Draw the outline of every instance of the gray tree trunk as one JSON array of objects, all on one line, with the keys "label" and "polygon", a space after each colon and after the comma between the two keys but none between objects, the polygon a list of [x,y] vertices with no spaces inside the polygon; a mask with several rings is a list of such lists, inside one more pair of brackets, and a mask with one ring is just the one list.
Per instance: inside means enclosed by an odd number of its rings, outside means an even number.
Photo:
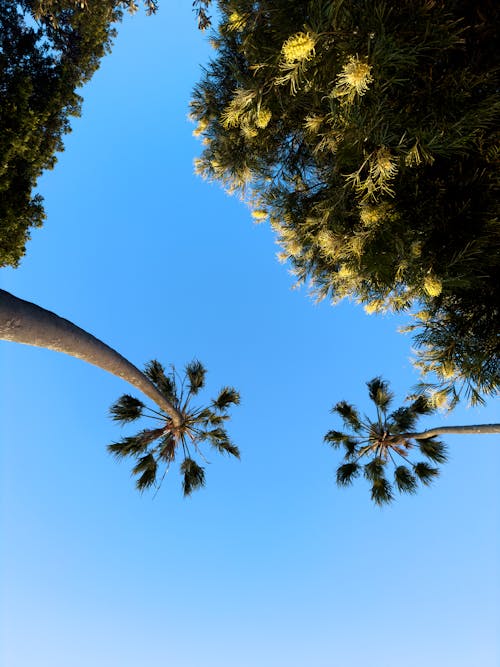
[{"label": "gray tree trunk", "polygon": [[30,302],[22,300],[3,290],[0,290],[0,339],[36,346],[64,353],[83,360],[123,379],[138,389],[153,401],[172,418],[175,425],[181,424],[182,415],[156,388],[142,372],[116,351],[89,333],[63,318]]},{"label": "gray tree trunk", "polygon": [[422,432],[416,433],[405,433],[398,435],[398,438],[411,438],[421,440],[444,434],[489,434],[500,433],[500,424],[484,424],[480,425],[448,426],[432,428]]}]

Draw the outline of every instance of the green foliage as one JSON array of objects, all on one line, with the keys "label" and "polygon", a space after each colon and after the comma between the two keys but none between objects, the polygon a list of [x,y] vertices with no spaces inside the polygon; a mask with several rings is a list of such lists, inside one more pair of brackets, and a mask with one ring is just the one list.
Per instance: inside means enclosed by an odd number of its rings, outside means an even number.
[{"label": "green foliage", "polygon": [[145,405],[138,399],[126,394],[121,397],[111,406],[110,411],[113,420],[123,423],[127,423],[136,420],[142,416]]},{"label": "green foliage", "polygon": [[497,390],[499,382],[500,227],[498,220],[500,94],[498,56],[500,5],[489,0],[436,2],[423,0],[389,3],[378,0],[271,0],[219,0],[220,23],[212,38],[215,54],[193,94],[192,115],[205,146],[195,169],[206,178],[218,181],[248,202],[257,221],[269,218],[282,247],[281,259],[290,263],[299,284],[309,280],[315,295],[337,301],[347,296],[358,300],[370,312],[407,310],[415,303],[426,315],[425,323],[417,319],[415,334],[423,372],[434,374],[431,380],[453,400],[463,395],[475,402]]},{"label": "green foliage", "polygon": [[157,428],[142,430],[134,436],[127,436],[118,442],[108,445],[108,451],[118,459],[129,457],[136,461],[131,473],[136,476],[136,486],[141,492],[152,486],[159,486],[170,465],[180,453],[182,460],[181,467],[184,495],[188,495],[205,484],[205,471],[195,460],[196,454],[204,459],[200,449],[201,444],[206,443],[217,452],[240,458],[239,448],[231,442],[223,424],[229,419],[228,411],[231,405],[239,404],[240,398],[238,392],[234,388],[224,387],[219,393],[217,399],[212,399],[207,407],[192,407],[190,401],[205,385],[206,370],[197,359],[186,365],[184,378],[179,376],[173,366],[169,372],[155,359],[146,364],[145,374],[178,412],[181,416],[180,422],[171,416],[152,409],[130,395],[121,396],[109,411],[113,419],[125,424],[143,417],[148,417],[156,422]]},{"label": "green foliage", "polygon": [[348,428],[350,428],[356,432],[359,432],[362,428],[362,426],[359,415],[356,409],[350,404],[345,401],[339,401],[332,409],[332,413],[336,413],[342,418],[344,425]]},{"label": "green foliage", "polygon": [[[438,474],[439,470],[424,461],[414,462],[409,459],[417,448],[422,455],[435,464],[445,463],[447,459],[445,445],[434,437],[423,438],[423,434],[412,433],[420,416],[433,413],[437,409],[423,396],[417,398],[408,406],[399,407],[391,413],[387,413],[393,398],[387,382],[378,377],[367,383],[369,396],[376,408],[376,417],[373,421],[366,417],[361,421],[355,408],[344,401],[337,403],[332,410],[340,416],[349,432],[330,430],[323,439],[337,449],[343,446],[344,452],[343,462],[337,469],[336,481],[339,486],[348,486],[359,476],[361,471],[371,487],[371,499],[380,506],[394,500],[394,490],[404,493],[412,494],[416,492],[419,482],[428,486]],[[393,482],[388,481],[387,467],[393,468]],[[362,467],[362,460],[369,460]]]},{"label": "green foliage", "polygon": [[184,496],[187,496],[191,494],[193,490],[200,488],[205,485],[205,477],[204,468],[198,465],[193,459],[185,458],[181,465],[180,469],[183,476],[183,488]]},{"label": "green foliage", "polygon": [[[18,2],[0,0],[0,266],[17,266],[24,253],[31,227],[40,227],[45,217],[42,198],[33,192],[39,177],[44,170],[53,168],[56,161],[55,153],[63,150],[63,136],[70,131],[70,119],[80,115],[82,99],[76,92],[84,83],[88,82],[98,67],[101,59],[110,49],[115,33],[115,26],[121,19],[124,8],[134,13],[138,5],[132,0],[22,0]],[[145,0],[148,14],[156,11],[156,2]]]}]

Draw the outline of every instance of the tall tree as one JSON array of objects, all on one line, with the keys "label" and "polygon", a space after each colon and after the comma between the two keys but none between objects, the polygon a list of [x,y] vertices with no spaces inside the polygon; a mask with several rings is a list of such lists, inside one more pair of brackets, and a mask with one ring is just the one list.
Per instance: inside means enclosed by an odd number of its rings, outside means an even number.
[{"label": "tall tree", "polygon": [[[500,424],[491,424],[435,427],[421,431],[416,430],[416,424],[421,416],[434,413],[439,405],[442,396],[437,394],[432,401],[420,395],[408,405],[389,412],[394,398],[387,382],[378,377],[367,383],[370,398],[375,407],[376,414],[374,419],[360,413],[353,405],[345,401],[339,401],[331,411],[341,417],[346,431],[330,430],[323,439],[336,449],[344,449],[344,462],[337,468],[337,485],[348,487],[361,473],[371,484],[371,499],[379,505],[391,502],[394,498],[394,487],[401,493],[416,493],[419,482],[427,486],[439,475],[438,465],[447,461],[446,447],[436,436],[451,434],[471,434],[500,433]],[[393,468],[393,480],[389,481],[385,472],[388,466]],[[413,461],[415,451],[428,460]]]},{"label": "tall tree", "polygon": [[0,339],[36,346],[64,353],[83,360],[117,376],[132,384],[155,403],[159,410],[151,409],[138,399],[128,395],[123,396],[110,408],[113,419],[121,423],[128,423],[145,416],[155,419],[155,429],[146,429],[109,446],[109,450],[119,459],[128,456],[138,460],[132,471],[138,476],[137,487],[142,490],[156,483],[162,462],[168,467],[182,451],[181,471],[185,496],[204,484],[204,469],[194,460],[196,455],[201,456],[200,443],[206,442],[218,451],[239,458],[239,449],[230,441],[225,428],[229,407],[240,403],[239,393],[231,387],[223,387],[217,397],[202,407],[191,406],[191,402],[205,385],[206,371],[198,360],[186,365],[184,381],[173,369],[169,375],[156,359],[147,365],[144,373],[113,349],[89,333],[52,312],[0,290]]},{"label": "tall tree", "polygon": [[[42,172],[53,167],[56,161],[55,153],[63,149],[62,137],[70,130],[70,119],[80,114],[82,99],[76,91],[90,79],[98,67],[102,57],[110,50],[117,22],[121,20],[124,8],[134,13],[138,5],[132,0],[22,0],[18,2],[0,0],[0,266],[17,266],[24,253],[31,227],[40,227],[44,218],[43,201],[40,195],[32,193]],[[156,1],[146,0],[147,11],[151,13],[156,10]]]},{"label": "tall tree", "polygon": [[500,26],[500,5],[492,0],[467,1],[405,0],[394,4],[375,0],[311,0],[307,2],[284,0],[218,0],[221,22],[211,41],[216,51],[193,94],[192,115],[205,147],[195,169],[206,178],[222,182],[229,191],[239,192],[252,208],[256,220],[269,219],[283,248],[281,259],[290,263],[299,283],[309,280],[316,295],[337,301],[347,296],[358,300],[370,312],[407,310],[417,303],[416,342],[422,346],[422,370],[437,374],[435,382],[456,401],[463,389],[474,402],[499,389],[500,226],[498,220],[500,86],[497,44]]}]

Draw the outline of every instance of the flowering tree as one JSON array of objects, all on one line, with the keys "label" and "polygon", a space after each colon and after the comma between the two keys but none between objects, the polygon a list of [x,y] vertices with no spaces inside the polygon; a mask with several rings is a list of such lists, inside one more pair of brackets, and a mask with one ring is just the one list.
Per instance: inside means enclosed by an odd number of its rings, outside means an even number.
[{"label": "flowering tree", "polygon": [[195,168],[203,177],[222,182],[230,192],[238,192],[249,204],[257,221],[269,219],[281,246],[280,260],[289,263],[299,285],[309,279],[316,297],[337,301],[348,296],[363,304],[368,312],[403,311],[418,303],[414,330],[423,372],[436,373],[435,385],[454,402],[464,389],[473,402],[499,389],[500,229],[498,225],[498,134],[500,107],[497,50],[493,47],[500,24],[500,6],[487,0],[477,2],[418,0],[384,4],[371,0],[357,1],[219,0],[221,22],[211,38],[216,53],[194,92],[191,112],[204,146]]}]

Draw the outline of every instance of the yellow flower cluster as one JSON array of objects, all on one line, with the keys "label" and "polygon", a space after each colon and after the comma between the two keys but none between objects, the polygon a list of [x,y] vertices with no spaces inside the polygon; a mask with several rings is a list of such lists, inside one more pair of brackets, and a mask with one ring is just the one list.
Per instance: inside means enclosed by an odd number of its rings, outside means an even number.
[{"label": "yellow flower cluster", "polygon": [[314,57],[315,53],[315,38],[309,33],[299,32],[287,39],[282,46],[282,53],[284,61],[289,64],[306,61]]},{"label": "yellow flower cluster", "polygon": [[432,297],[436,297],[440,295],[442,291],[442,282],[436,276],[429,275],[425,278],[423,287],[425,292]]},{"label": "yellow flower cluster", "polygon": [[446,408],[448,404],[448,393],[444,390],[436,391],[431,394],[430,399],[431,405],[437,408]]},{"label": "yellow flower cluster", "polygon": [[356,94],[360,96],[364,95],[368,91],[369,84],[373,82],[373,78],[371,74],[372,67],[365,61],[361,60],[357,55],[349,58],[347,63],[343,67],[337,78],[337,84],[333,93],[335,97],[345,97],[347,102],[352,102]]},{"label": "yellow flower cluster", "polygon": [[382,147],[376,151],[375,160],[370,163],[370,167],[371,175],[374,181],[378,181],[380,183],[387,181],[394,177],[397,172],[397,165],[395,160],[390,151],[386,147]]},{"label": "yellow flower cluster", "polygon": [[264,108],[259,108],[256,114],[255,121],[255,127],[262,129],[266,128],[270,121],[272,116],[272,112],[268,109]]},{"label": "yellow flower cluster", "polygon": [[360,207],[360,218],[362,223],[367,226],[371,226],[374,225],[381,220],[386,210],[386,207],[379,205],[371,206],[373,205],[364,205]]},{"label": "yellow flower cluster", "polygon": [[246,24],[246,18],[238,13],[239,12],[234,11],[229,15],[227,26],[228,30],[232,31],[236,31],[238,32],[243,30]]}]

